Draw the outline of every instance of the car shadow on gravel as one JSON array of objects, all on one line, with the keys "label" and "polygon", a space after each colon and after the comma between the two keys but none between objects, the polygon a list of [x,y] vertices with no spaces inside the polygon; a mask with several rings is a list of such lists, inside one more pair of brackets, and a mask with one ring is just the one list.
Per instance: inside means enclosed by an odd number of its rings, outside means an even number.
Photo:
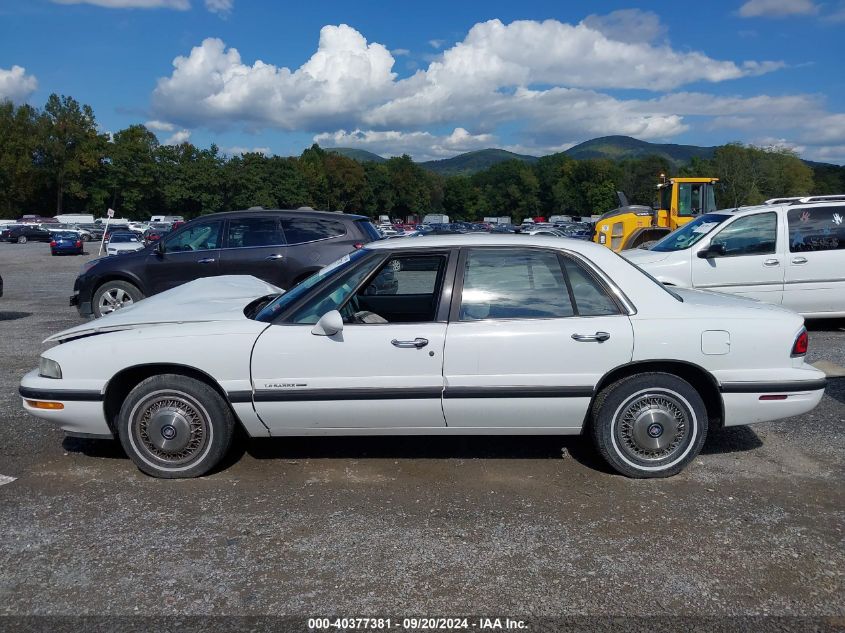
[{"label": "car shadow on gravel", "polygon": [[808,330],[812,332],[815,331],[826,332],[839,332],[845,330],[845,319],[818,319],[812,320],[806,320],[805,324]]},{"label": "car shadow on gravel", "polygon": [[128,459],[118,440],[80,438],[76,437],[66,436],[62,443],[62,448],[69,453],[80,453],[88,457],[116,459]]},{"label": "car shadow on gravel", "polygon": [[27,317],[32,316],[32,313],[27,312],[5,311],[0,311],[0,321],[10,321],[22,319]]},{"label": "car shadow on gravel", "polygon": [[831,397],[841,403],[845,404],[845,377],[841,378],[837,377],[838,378],[827,378],[827,386],[825,391],[826,395]]}]

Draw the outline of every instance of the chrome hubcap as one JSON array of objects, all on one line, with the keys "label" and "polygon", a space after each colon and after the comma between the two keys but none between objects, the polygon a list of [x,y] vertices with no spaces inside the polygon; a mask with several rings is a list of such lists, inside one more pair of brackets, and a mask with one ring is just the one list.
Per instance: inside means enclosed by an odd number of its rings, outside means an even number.
[{"label": "chrome hubcap", "polygon": [[121,288],[112,288],[103,293],[98,303],[101,314],[108,314],[114,311],[132,304],[134,302],[130,294]]},{"label": "chrome hubcap", "polygon": [[652,461],[665,459],[677,451],[683,444],[688,435],[689,421],[685,408],[672,396],[660,394],[645,394],[634,399],[623,408],[616,431],[619,444],[632,456],[642,460]]},{"label": "chrome hubcap", "polygon": [[171,464],[179,464],[187,462],[202,451],[207,441],[207,423],[197,407],[187,399],[172,395],[155,397],[139,406],[134,427],[141,444],[151,456]]}]

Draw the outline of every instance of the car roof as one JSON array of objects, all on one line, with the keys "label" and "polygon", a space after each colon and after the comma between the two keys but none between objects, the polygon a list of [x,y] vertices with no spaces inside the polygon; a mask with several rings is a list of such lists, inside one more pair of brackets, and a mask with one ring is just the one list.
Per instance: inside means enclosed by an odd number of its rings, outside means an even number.
[{"label": "car roof", "polygon": [[796,208],[836,206],[841,206],[843,202],[835,199],[823,200],[818,200],[803,202],[798,198],[788,201],[780,202],[723,209],[711,212],[717,214],[725,214],[735,216],[745,215],[762,211],[771,211],[786,210]]},{"label": "car roof", "polygon": [[354,220],[370,220],[366,216],[346,213],[326,211],[309,210],[287,209],[249,209],[241,210],[220,212],[199,216],[191,220],[191,222],[198,220],[213,218],[235,218],[248,217],[263,214],[293,214],[305,217],[330,218],[348,218]]},{"label": "car roof", "polygon": [[592,253],[608,251],[607,247],[583,240],[552,236],[547,237],[540,235],[535,236],[515,234],[457,233],[442,235],[427,235],[410,240],[396,239],[366,243],[365,248],[375,250],[431,249],[470,246],[492,246],[515,247],[536,246],[559,249],[564,249],[587,255]]}]

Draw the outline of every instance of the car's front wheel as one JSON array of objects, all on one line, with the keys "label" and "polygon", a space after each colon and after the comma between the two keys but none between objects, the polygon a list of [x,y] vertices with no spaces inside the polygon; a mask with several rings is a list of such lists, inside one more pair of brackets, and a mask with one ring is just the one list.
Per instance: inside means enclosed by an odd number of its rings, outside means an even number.
[{"label": "car's front wheel", "polygon": [[117,280],[104,282],[94,293],[92,304],[95,318],[101,317],[141,300],[145,297],[136,286],[128,282]]},{"label": "car's front wheel", "polygon": [[590,422],[593,439],[598,451],[613,469],[627,476],[637,478],[650,478],[667,477],[678,473],[699,454],[706,438],[708,423],[707,410],[700,394],[686,381],[669,373],[650,372],[624,378],[610,385],[601,391],[594,404]]},{"label": "car's front wheel", "polygon": [[227,453],[231,444],[235,425],[234,417],[223,397],[210,386],[196,379],[176,374],[162,374],[144,380],[131,391],[121,407],[117,423],[118,434],[123,448],[139,469],[149,475],[161,478],[190,478],[204,475],[217,465]]},{"label": "car's front wheel", "polygon": [[26,236],[22,235],[17,238],[17,243],[21,244],[25,244],[28,241]]}]

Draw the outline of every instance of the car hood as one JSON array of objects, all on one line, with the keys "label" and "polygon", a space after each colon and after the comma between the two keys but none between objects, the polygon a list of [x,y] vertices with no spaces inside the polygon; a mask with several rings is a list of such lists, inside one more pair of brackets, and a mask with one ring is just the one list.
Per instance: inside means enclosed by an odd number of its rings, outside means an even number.
[{"label": "car hood", "polygon": [[621,251],[621,255],[636,265],[645,265],[660,262],[668,258],[671,252],[661,252],[642,249],[630,249]]},{"label": "car hood", "polygon": [[162,324],[241,320],[246,319],[242,309],[251,301],[262,296],[283,293],[280,288],[251,276],[239,276],[231,275],[198,279],[153,296],[103,317],[60,332],[45,339],[45,343],[94,334],[156,324]]}]

